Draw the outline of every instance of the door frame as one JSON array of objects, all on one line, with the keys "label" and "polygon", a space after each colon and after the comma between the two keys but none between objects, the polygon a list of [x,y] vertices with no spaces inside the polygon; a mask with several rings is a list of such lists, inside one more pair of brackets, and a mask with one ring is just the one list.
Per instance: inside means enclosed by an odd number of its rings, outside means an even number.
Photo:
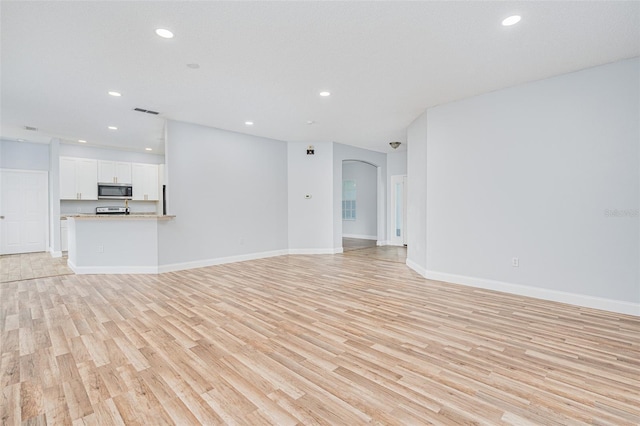
[{"label": "door frame", "polygon": [[[49,179],[49,172],[45,170],[9,169],[11,168],[0,168],[0,190],[2,187],[2,181],[3,173],[6,172],[30,174],[34,174],[41,175],[45,183],[43,202],[44,202],[44,212],[45,216],[44,219],[45,223],[44,230],[44,241],[45,245],[43,252],[47,252],[50,241],[50,223],[49,219],[50,215],[49,209],[50,205],[49,195],[49,188],[50,184]],[[0,255],[11,254],[13,253],[4,253],[1,244],[0,246]],[[2,214],[2,197],[0,194],[0,214]],[[1,242],[3,237],[2,234],[2,226],[0,226],[0,240]]]},{"label": "door frame", "polygon": [[[390,184],[391,188],[390,195],[391,215],[390,222],[391,226],[389,240],[390,245],[399,246],[406,246],[407,242],[407,174],[402,175],[392,175],[390,178]],[[402,181],[403,187],[402,225],[402,233],[401,237],[397,237],[395,232],[397,228],[395,228],[397,212],[396,199],[397,199],[396,192],[396,184]]]}]

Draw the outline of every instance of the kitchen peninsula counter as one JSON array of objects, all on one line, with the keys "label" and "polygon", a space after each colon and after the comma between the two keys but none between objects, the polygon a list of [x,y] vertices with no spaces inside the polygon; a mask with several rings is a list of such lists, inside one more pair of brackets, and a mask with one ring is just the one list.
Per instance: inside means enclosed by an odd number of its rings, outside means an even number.
[{"label": "kitchen peninsula counter", "polygon": [[159,228],[170,221],[175,219],[175,215],[139,214],[120,215],[73,214],[65,216],[68,223],[68,266],[77,274],[122,274],[159,273],[158,249]]}]

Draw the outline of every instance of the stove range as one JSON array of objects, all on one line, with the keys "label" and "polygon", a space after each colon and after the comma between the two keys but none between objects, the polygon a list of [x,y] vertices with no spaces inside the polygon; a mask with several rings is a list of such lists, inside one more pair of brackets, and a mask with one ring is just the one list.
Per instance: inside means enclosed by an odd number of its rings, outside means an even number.
[{"label": "stove range", "polygon": [[124,207],[109,206],[105,207],[96,207],[96,214],[99,215],[128,215],[130,212],[129,207]]}]

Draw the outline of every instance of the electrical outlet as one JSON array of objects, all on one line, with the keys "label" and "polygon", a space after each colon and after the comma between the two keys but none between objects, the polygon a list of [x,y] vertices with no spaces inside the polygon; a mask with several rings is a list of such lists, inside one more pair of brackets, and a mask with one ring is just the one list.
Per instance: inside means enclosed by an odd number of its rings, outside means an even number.
[{"label": "electrical outlet", "polygon": [[512,259],[512,267],[519,267],[519,258],[515,257],[513,258]]},{"label": "electrical outlet", "polygon": [[102,245],[98,245],[97,248],[97,252],[100,253],[104,253],[104,246]]}]

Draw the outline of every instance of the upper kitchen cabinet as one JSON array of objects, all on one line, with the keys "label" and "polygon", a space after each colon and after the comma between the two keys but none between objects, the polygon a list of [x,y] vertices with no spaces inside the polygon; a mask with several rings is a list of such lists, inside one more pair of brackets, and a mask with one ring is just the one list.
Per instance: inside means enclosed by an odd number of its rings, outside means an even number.
[{"label": "upper kitchen cabinet", "polygon": [[140,200],[157,201],[159,198],[159,170],[157,165],[153,164],[146,164],[132,163],[132,174],[133,200]]},{"label": "upper kitchen cabinet", "polygon": [[97,200],[97,185],[98,167],[97,160],[81,158],[67,157],[60,157],[60,200]]},{"label": "upper kitchen cabinet", "polygon": [[118,162],[114,161],[98,160],[98,182],[103,183],[121,183],[132,184],[132,164],[128,162]]}]

